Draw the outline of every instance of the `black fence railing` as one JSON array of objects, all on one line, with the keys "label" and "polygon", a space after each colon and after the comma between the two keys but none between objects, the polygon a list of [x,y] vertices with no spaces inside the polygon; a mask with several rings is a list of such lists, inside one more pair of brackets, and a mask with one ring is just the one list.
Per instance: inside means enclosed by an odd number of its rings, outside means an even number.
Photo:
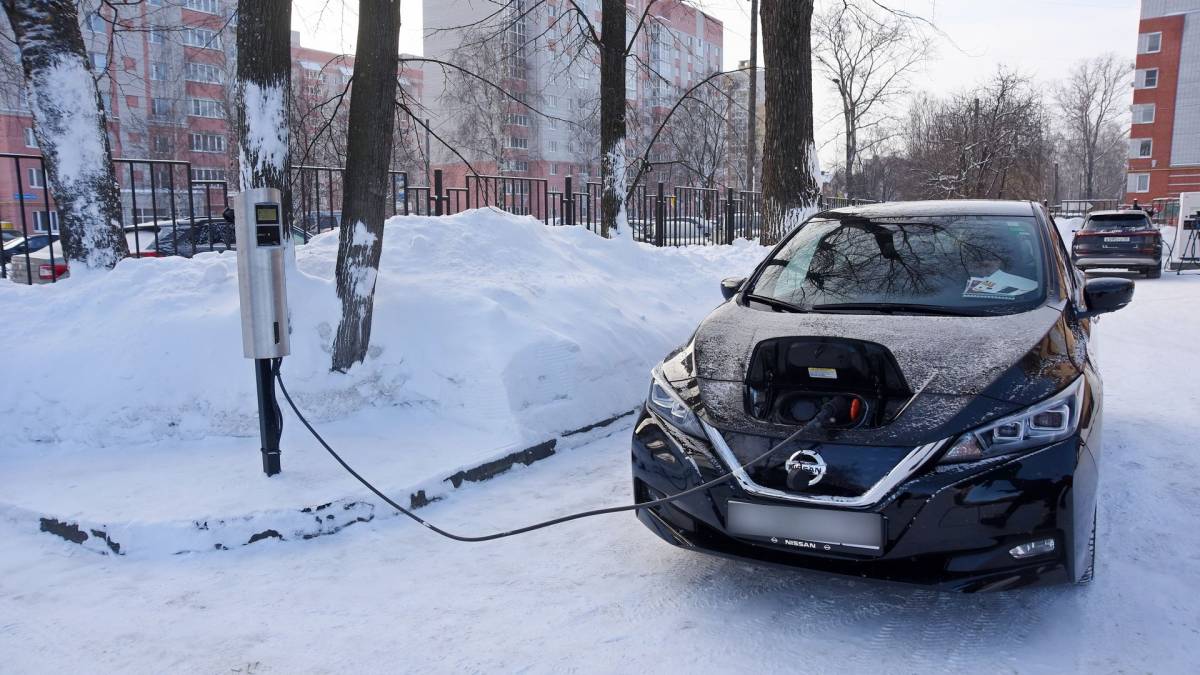
[{"label": "black fence railing", "polygon": [[[193,179],[190,163],[176,160],[122,158],[113,160],[121,198],[121,221],[132,256],[182,255],[235,248],[232,229],[222,220],[229,203],[229,187],[225,180]],[[388,175],[387,215],[448,215],[486,206],[537,219],[550,226],[579,226],[595,232],[601,230],[602,184],[595,182],[576,183],[571,175],[564,178],[562,191],[553,189],[548,178],[467,175],[462,186],[447,186],[442,170],[433,171],[432,186],[410,186],[408,172],[392,170]],[[761,238],[762,194],[714,187],[668,186],[660,184],[635,186],[630,190],[625,215],[636,240],[660,246],[727,244],[737,238]],[[6,232],[0,276],[24,283],[55,282],[67,272],[58,238],[59,228],[55,202],[45,181],[43,158],[35,155],[0,153],[0,231]],[[305,244],[316,234],[340,228],[342,223],[343,167],[299,165],[290,168],[292,236]],[[863,201],[823,197],[822,207],[830,208]]]}]

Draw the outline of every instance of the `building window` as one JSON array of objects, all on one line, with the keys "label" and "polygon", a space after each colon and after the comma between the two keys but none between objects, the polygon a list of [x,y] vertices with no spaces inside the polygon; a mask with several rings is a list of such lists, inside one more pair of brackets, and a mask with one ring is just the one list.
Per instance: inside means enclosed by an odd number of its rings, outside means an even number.
[{"label": "building window", "polygon": [[1152,139],[1130,139],[1130,158],[1148,158],[1152,156],[1153,144]]},{"label": "building window", "polygon": [[1135,72],[1135,87],[1140,89],[1157,88],[1158,80],[1159,69],[1154,68],[1148,69],[1140,69]]},{"label": "building window", "polygon": [[33,167],[27,168],[28,182],[28,187],[33,188],[45,188],[45,174],[44,169]]},{"label": "building window", "polygon": [[26,127],[24,130],[24,138],[25,146],[29,148],[39,148],[34,130],[30,127]]},{"label": "building window", "polygon": [[189,9],[200,12],[217,15],[220,13],[219,3],[218,0],[186,0],[185,6]]},{"label": "building window", "polygon": [[548,125],[550,129],[558,129],[559,121],[556,119],[552,118],[548,120]]},{"label": "building window", "polygon": [[546,103],[547,107],[552,108],[558,108],[559,97],[556,95],[546,95]]},{"label": "building window", "polygon": [[190,150],[194,152],[207,152],[220,153],[225,151],[226,145],[226,140],[224,136],[217,134],[189,133],[190,146]]},{"label": "building window", "polygon": [[52,233],[59,233],[59,220],[57,212],[34,211],[34,229],[38,232],[47,232],[48,230]]},{"label": "building window", "polygon": [[549,168],[549,174],[553,176],[558,174],[558,163],[550,163]]},{"label": "building window", "polygon": [[148,40],[151,44],[163,44],[165,40],[164,35],[164,30],[160,27],[153,27],[149,29]]},{"label": "building window", "polygon": [[160,119],[168,118],[172,113],[172,107],[170,99],[157,98],[153,98],[151,102],[151,113],[153,117]]},{"label": "building window", "polygon": [[166,81],[167,77],[167,67],[165,63],[157,62],[151,64],[150,75],[150,79],[153,81]]},{"label": "building window", "polygon": [[1162,32],[1154,32],[1152,33],[1144,33],[1139,35],[1138,44],[1138,54],[1148,54],[1157,53],[1161,51]]},{"label": "building window", "polygon": [[1128,179],[1128,192],[1133,193],[1146,193],[1150,191],[1150,174],[1146,173],[1139,173],[1137,174],[1129,174]]},{"label": "building window", "polygon": [[186,65],[186,77],[188,81],[203,83],[208,83],[221,84],[223,81],[223,72],[217,66],[210,64],[188,62]]},{"label": "building window", "polygon": [[173,147],[172,138],[165,136],[153,136],[153,149],[155,153],[164,154],[171,154],[173,151]]},{"label": "building window", "polygon": [[93,68],[97,71],[105,71],[108,63],[106,54],[94,52],[89,54]]},{"label": "building window", "polygon": [[189,98],[189,115],[197,117],[220,119],[224,117],[223,107],[220,101],[209,99]]},{"label": "building window", "polygon": [[1155,104],[1134,104],[1132,108],[1133,123],[1138,124],[1149,124],[1155,121],[1156,108]]},{"label": "building window", "polygon": [[105,32],[105,20],[98,14],[88,14],[86,21],[86,25],[89,31],[95,33],[101,33]]},{"label": "building window", "polygon": [[191,171],[191,179],[195,181],[206,180],[222,181],[226,179],[226,173],[224,168],[210,168],[194,167]]},{"label": "building window", "polygon": [[547,144],[547,150],[553,153],[558,151],[558,142],[555,140],[550,140]]},{"label": "building window", "polygon": [[506,117],[507,124],[525,127],[530,126],[530,119],[527,114],[509,113]]},{"label": "building window", "polygon": [[529,145],[527,138],[515,137],[510,137],[508,147],[516,149],[528,149]]},{"label": "building window", "polygon": [[218,33],[211,30],[200,28],[189,28],[182,32],[184,44],[192,47],[213,49],[217,50],[221,49],[220,37]]}]

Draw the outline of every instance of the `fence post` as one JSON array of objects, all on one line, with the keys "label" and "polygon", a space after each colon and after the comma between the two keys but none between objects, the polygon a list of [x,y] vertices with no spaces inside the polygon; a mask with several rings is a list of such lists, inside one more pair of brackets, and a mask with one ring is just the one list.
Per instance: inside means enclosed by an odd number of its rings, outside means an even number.
[{"label": "fence post", "polygon": [[443,192],[443,169],[434,169],[434,175],[433,196],[435,215],[440,216],[444,215],[443,200],[442,192]]},{"label": "fence post", "polygon": [[727,187],[725,215],[725,236],[723,244],[732,244],[734,239],[735,223],[735,213],[734,190],[732,187]]},{"label": "fence post", "polygon": [[575,225],[574,210],[574,197],[572,176],[569,175],[565,177],[565,185],[564,196],[565,202],[564,211],[565,209],[564,220],[566,225]]},{"label": "fence post", "polygon": [[664,245],[664,234],[666,205],[665,188],[664,182],[659,181],[658,184],[658,192],[654,216],[654,245],[660,247]]}]

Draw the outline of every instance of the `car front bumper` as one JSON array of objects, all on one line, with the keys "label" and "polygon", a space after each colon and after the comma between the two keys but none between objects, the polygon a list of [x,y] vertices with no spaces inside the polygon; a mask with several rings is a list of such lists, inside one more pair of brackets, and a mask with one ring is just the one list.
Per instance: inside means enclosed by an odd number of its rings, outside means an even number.
[{"label": "car front bumper", "polygon": [[[829,572],[935,586],[958,591],[996,590],[1079,579],[1087,562],[1078,552],[1085,550],[1094,517],[1096,464],[1084,444],[1076,436],[1018,457],[942,467],[925,467],[872,505],[849,510],[880,514],[884,524],[883,546],[879,554],[859,555],[810,550],[734,536],[728,529],[729,501],[803,508],[831,508],[783,501],[752,494],[732,480],[672,502],[639,510],[638,518],[661,538],[678,546],[714,554]],[[713,463],[714,454],[705,457],[706,442],[684,436],[644,410],[635,429],[632,445],[634,489],[638,502],[669,496],[724,475],[727,468]],[[1050,537],[1056,541],[1054,552],[1018,561],[1008,554],[1012,546]]]}]

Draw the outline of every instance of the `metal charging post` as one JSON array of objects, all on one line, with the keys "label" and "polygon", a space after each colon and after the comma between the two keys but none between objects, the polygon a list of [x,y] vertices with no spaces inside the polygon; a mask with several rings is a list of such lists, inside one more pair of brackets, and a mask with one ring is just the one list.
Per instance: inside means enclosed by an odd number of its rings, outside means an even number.
[{"label": "metal charging post", "polygon": [[234,219],[237,247],[237,259],[244,356],[255,361],[255,369],[263,472],[270,477],[281,472],[279,442],[282,432],[281,414],[275,396],[273,363],[290,353],[290,335],[285,280],[285,261],[287,241],[280,190],[272,188],[257,188],[241,192],[234,199]]}]

